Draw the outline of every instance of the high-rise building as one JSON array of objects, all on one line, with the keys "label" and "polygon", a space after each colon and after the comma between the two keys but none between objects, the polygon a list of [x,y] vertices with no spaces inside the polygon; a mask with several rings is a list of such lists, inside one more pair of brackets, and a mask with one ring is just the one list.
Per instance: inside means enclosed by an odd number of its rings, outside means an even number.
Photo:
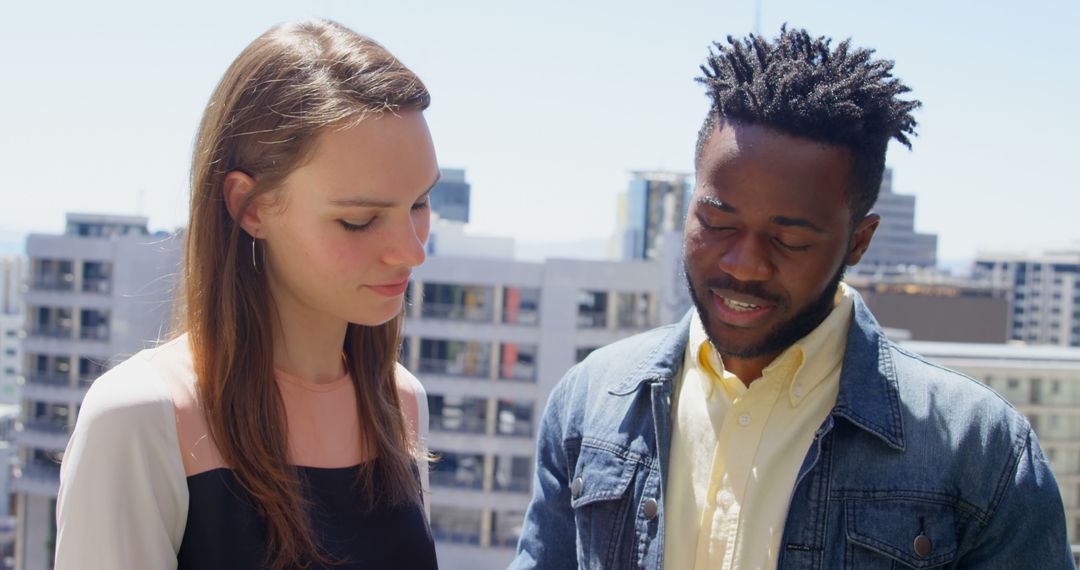
[{"label": "high-rise building", "polygon": [[[80,404],[90,384],[108,368],[164,336],[169,325],[180,266],[181,241],[177,235],[149,233],[145,217],[69,214],[64,235],[30,234],[25,248],[29,259],[28,289],[25,293],[24,378],[20,429],[14,438],[19,448],[19,467],[15,468],[13,484],[18,516],[16,547],[17,568],[28,570],[51,569],[55,532],[55,508],[60,461]],[[103,513],[103,524],[107,524],[108,513]]]},{"label": "high-rise building", "polygon": [[431,522],[442,568],[478,570],[504,568],[511,562],[531,491],[538,424],[549,393],[565,372],[597,347],[680,318],[687,305],[671,301],[670,285],[683,286],[681,281],[666,278],[677,270],[659,261],[548,260],[542,263],[435,255],[413,272],[402,360],[427,388],[430,413],[430,448],[440,458],[431,471]]},{"label": "high-rise building", "polygon": [[617,207],[615,257],[626,260],[639,259],[658,259],[662,254],[662,237],[666,232],[677,231],[681,234],[693,185],[693,178],[689,174],[667,171],[635,171],[626,191],[620,195]]},{"label": "high-rise building", "polygon": [[22,341],[23,315],[22,296],[25,274],[25,260],[21,257],[12,256],[0,258],[0,404],[13,404],[17,402],[17,389],[23,366]]},{"label": "high-rise building", "polygon": [[1030,343],[1080,347],[1080,249],[1038,253],[980,253],[976,258],[973,275],[1009,290],[1010,309],[1009,318],[1009,339]]},{"label": "high-rise building", "polygon": [[469,223],[471,185],[465,181],[465,169],[440,169],[440,179],[432,190],[430,196],[431,210],[446,220],[452,220],[464,223]]},{"label": "high-rise building", "polygon": [[872,272],[878,269],[903,265],[912,266],[933,267],[937,261],[937,236],[933,234],[925,234],[917,233],[914,228],[915,196],[894,193],[892,189],[892,170],[887,168],[884,173],[879,196],[872,210],[881,216],[881,222],[874,235],[871,245],[854,271],[861,273]]},{"label": "high-rise building", "polygon": [[1080,349],[1044,346],[1028,346],[1012,344],[976,344],[921,342],[902,342],[903,346],[931,360],[980,380],[1003,396],[1028,418],[1053,469],[1064,503],[1070,543],[1075,545],[1080,539],[1080,448],[1077,444],[1080,439]]}]

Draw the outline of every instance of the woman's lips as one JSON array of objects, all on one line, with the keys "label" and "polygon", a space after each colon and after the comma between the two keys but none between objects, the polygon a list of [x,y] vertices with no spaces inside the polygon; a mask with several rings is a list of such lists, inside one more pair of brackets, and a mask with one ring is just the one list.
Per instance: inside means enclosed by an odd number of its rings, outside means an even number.
[{"label": "woman's lips", "polygon": [[389,297],[393,297],[401,295],[405,292],[408,287],[409,281],[407,279],[398,283],[394,283],[382,285],[369,285],[368,288],[377,293],[383,296]]}]

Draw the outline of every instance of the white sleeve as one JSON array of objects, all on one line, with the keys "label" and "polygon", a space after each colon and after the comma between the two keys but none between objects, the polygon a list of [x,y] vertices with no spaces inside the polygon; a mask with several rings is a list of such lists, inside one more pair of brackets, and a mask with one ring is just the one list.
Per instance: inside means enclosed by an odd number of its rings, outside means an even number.
[{"label": "white sleeve", "polygon": [[430,484],[429,465],[426,459],[428,455],[429,410],[426,391],[418,379],[399,362],[396,366],[395,374],[399,383],[403,378],[408,385],[408,391],[414,395],[417,408],[417,445],[421,460],[417,461],[421,484],[425,512],[430,521],[430,501],[428,500],[430,491]]},{"label": "white sleeve", "polygon": [[56,570],[174,569],[187,518],[188,494],[176,433],[175,416],[169,392],[155,369],[146,361],[135,356],[95,381],[85,398],[61,465],[57,505]]},{"label": "white sleeve", "polygon": [[426,391],[420,382],[414,378],[416,387],[415,392],[417,401],[418,419],[418,442],[423,459],[419,462],[419,467],[425,512],[430,521],[430,487],[429,464],[427,457],[429,450],[428,444],[429,418],[429,412]]}]

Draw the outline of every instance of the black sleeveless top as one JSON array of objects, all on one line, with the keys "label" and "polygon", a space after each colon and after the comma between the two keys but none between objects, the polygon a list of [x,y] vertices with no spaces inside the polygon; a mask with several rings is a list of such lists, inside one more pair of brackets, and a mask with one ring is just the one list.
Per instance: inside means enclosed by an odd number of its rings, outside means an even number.
[{"label": "black sleeveless top", "polygon": [[[423,508],[418,504],[364,510],[357,479],[359,466],[340,468],[299,467],[304,494],[311,506],[310,521],[320,547],[337,563],[329,566],[308,566],[313,569],[354,570],[423,570],[438,569],[434,544]],[[264,568],[266,537],[265,525],[257,514],[249,497],[228,468],[220,468],[188,477],[189,501],[188,519],[178,556],[179,570],[240,570]]]}]

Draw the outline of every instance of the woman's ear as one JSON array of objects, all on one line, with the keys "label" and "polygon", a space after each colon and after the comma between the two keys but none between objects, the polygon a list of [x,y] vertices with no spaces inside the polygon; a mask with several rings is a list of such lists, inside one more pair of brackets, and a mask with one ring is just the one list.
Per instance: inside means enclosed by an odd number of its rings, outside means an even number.
[{"label": "woman's ear", "polygon": [[257,204],[253,202],[249,204],[242,217],[238,217],[241,207],[255,189],[255,180],[249,175],[238,170],[234,170],[226,173],[223,184],[223,194],[226,207],[230,215],[241,227],[245,231],[253,237],[259,237],[262,224],[260,212]]}]

